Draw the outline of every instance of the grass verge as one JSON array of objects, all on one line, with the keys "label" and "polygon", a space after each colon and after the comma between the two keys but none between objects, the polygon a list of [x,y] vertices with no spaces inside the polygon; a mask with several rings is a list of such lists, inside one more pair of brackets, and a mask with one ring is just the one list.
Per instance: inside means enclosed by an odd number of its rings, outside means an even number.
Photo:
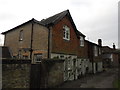
[{"label": "grass verge", "polygon": [[115,88],[119,88],[117,89],[120,90],[120,80],[115,80],[113,83],[113,87]]}]

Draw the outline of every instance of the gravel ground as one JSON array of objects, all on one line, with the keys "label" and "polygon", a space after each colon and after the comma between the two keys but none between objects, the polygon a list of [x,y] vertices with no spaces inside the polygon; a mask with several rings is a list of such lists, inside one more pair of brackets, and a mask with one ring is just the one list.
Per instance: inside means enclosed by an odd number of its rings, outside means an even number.
[{"label": "gravel ground", "polygon": [[60,86],[58,87],[61,88],[113,88],[113,81],[118,78],[118,68],[111,68],[106,71],[99,73],[92,75],[94,74],[91,74],[87,75],[82,78],[77,80],[71,81],[66,82]]}]

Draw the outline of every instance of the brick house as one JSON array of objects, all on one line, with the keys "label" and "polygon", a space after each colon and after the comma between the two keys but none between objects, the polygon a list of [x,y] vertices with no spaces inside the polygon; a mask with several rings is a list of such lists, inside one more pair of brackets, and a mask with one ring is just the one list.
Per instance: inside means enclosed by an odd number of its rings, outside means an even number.
[{"label": "brick house", "polygon": [[[4,46],[8,46],[12,51],[13,56],[19,58],[30,58],[32,57],[33,59],[33,55],[36,54],[43,53],[43,56],[47,58],[48,54],[47,56],[48,48],[48,29],[39,23],[38,22],[37,20],[33,19],[31,20],[29,20],[29,21],[22,24],[14,28],[3,33],[1,33],[5,35],[5,37]],[[33,49],[34,51],[31,54],[31,52]],[[38,38],[39,35],[42,38]],[[44,43],[41,43],[42,42]]]},{"label": "brick house", "polygon": [[105,68],[113,66],[118,66],[119,64],[119,52],[120,54],[119,50],[116,49],[114,44],[113,43],[113,48],[111,48],[108,46],[103,46],[102,49],[102,54],[104,67]]},{"label": "brick house", "polygon": [[98,44],[96,44],[86,40],[86,41],[88,44],[88,57],[90,61],[89,68],[90,71],[88,72],[96,73],[97,72],[101,72],[103,70],[102,66],[103,68],[102,61],[102,46],[101,42],[102,44],[101,39],[98,39]]},{"label": "brick house", "polygon": [[[39,21],[32,19],[14,28],[2,33],[3,35],[4,33],[5,37],[4,45],[9,47],[12,51],[13,56],[19,58],[28,58],[32,60],[32,63],[35,63],[40,62],[41,58],[49,58],[54,59],[55,58],[61,59],[65,59],[64,66],[64,80],[72,80],[77,79],[80,75],[84,75],[85,73],[90,72],[90,68],[93,69],[92,65],[91,64],[91,60],[95,60],[96,62],[96,58],[91,57],[90,52],[94,53],[93,46],[99,47],[101,46],[92,43],[86,40],[85,39],[85,35],[78,31],[70,14],[69,10],[66,10],[62,12],[43,20]],[[102,66],[101,64],[100,68]]]}]

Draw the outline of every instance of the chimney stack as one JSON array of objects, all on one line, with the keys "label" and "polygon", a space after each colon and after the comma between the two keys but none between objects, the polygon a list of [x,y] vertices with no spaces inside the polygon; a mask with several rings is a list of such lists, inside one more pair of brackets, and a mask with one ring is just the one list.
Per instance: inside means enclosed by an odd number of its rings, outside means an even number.
[{"label": "chimney stack", "polygon": [[102,46],[102,40],[100,39],[98,39],[98,45],[101,46]]},{"label": "chimney stack", "polygon": [[113,48],[115,51],[116,48],[114,42],[113,44]]}]

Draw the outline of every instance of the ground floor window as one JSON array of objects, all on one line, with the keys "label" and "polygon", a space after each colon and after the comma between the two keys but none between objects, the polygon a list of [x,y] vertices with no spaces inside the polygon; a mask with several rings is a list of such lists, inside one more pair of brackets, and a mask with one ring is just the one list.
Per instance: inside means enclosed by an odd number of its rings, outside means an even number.
[{"label": "ground floor window", "polygon": [[22,59],[21,49],[20,51],[19,49],[18,54],[18,58],[21,59]]},{"label": "ground floor window", "polygon": [[42,56],[42,54],[35,54],[34,57],[35,62],[41,62]]},{"label": "ground floor window", "polygon": [[23,56],[23,59],[28,59],[28,56]]}]

